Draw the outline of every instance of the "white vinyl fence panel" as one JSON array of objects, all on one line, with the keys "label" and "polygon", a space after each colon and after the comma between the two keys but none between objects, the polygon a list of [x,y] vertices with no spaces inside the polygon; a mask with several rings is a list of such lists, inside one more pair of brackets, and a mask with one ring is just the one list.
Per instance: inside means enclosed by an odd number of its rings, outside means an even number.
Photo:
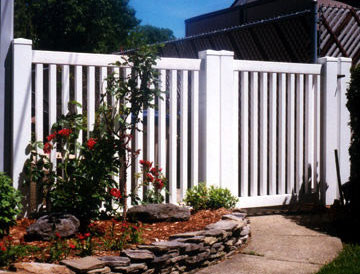
[{"label": "white vinyl fence panel", "polygon": [[[208,50],[199,53],[199,59],[164,58],[159,59],[155,68],[159,70],[161,98],[155,98],[156,108],[143,110],[140,115],[145,124],[140,123],[132,141],[133,148],[141,152],[128,173],[127,183],[134,188],[138,183],[133,175],[141,171],[140,159],[148,160],[162,168],[168,179],[169,202],[176,203],[183,199],[189,186],[197,185],[200,180],[208,184],[229,188],[233,194],[240,198],[239,207],[271,206],[285,204],[301,199],[302,195],[318,193],[325,204],[331,204],[337,197],[335,166],[333,155],[334,148],[339,150],[342,181],[346,181],[349,176],[349,157],[347,152],[350,142],[349,116],[346,106],[345,90],[348,84],[351,59],[326,57],[319,60],[319,64],[304,64],[234,60],[233,52]],[[14,43],[13,100],[12,155],[13,161],[12,176],[17,187],[26,157],[25,151],[33,132],[36,141],[42,141],[50,132],[51,127],[61,114],[68,113],[68,103],[74,99],[84,106],[77,112],[87,116],[87,128],[78,141],[86,141],[95,123],[95,112],[99,105],[99,99],[107,87],[106,77],[113,71],[119,77],[123,74],[125,79],[131,75],[131,67],[114,68],[113,63],[122,62],[124,57],[117,55],[42,51],[32,50],[31,41],[23,39],[15,39]],[[56,156],[54,152],[49,158],[55,163]],[[138,195],[142,196],[143,191],[140,187]],[[115,102],[111,97],[105,100]],[[35,109],[32,116],[31,106]],[[34,94],[32,103],[32,89]]]}]

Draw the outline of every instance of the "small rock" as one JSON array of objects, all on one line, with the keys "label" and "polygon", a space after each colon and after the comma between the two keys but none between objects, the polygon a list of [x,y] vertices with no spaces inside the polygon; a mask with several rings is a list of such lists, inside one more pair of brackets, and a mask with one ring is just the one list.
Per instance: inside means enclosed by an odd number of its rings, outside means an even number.
[{"label": "small rock", "polygon": [[198,263],[208,258],[210,254],[210,251],[206,251],[204,252],[198,254],[198,255],[190,257],[186,260],[186,263],[191,264]]},{"label": "small rock", "polygon": [[91,270],[86,273],[88,274],[106,274],[111,272],[111,269],[108,267],[103,267],[105,268]]},{"label": "small rock", "polygon": [[151,251],[143,249],[143,250],[136,249],[134,250],[128,249],[121,251],[121,255],[124,255],[130,258],[131,262],[147,261],[151,261],[154,259],[154,255]]},{"label": "small rock", "polygon": [[218,240],[217,238],[213,237],[205,237],[204,239],[204,243],[208,245],[211,245],[217,242]]},{"label": "small rock", "polygon": [[200,231],[189,232],[176,234],[169,237],[170,241],[171,240],[179,238],[191,238],[196,236],[200,236],[204,234],[205,232],[204,230],[200,230]]},{"label": "small rock", "polygon": [[246,225],[248,226],[243,227],[242,231],[240,232],[240,236],[244,236],[249,235],[250,231],[250,225]]},{"label": "small rock", "polygon": [[146,264],[144,263],[140,263],[136,264],[130,264],[129,266],[123,267],[114,267],[114,271],[117,272],[117,271],[121,271],[125,273],[134,273],[142,271],[146,271],[148,268]]},{"label": "small rock", "polygon": [[125,266],[131,265],[130,264],[130,260],[128,257],[112,256],[105,256],[103,257],[99,257],[98,259],[103,262],[104,262],[104,264],[110,267]]},{"label": "small rock", "polygon": [[16,263],[11,267],[17,270],[17,273],[22,272],[28,273],[45,274],[51,273],[54,274],[71,274],[75,273],[66,267],[55,264],[35,263]]},{"label": "small rock", "polygon": [[127,213],[128,218],[132,221],[151,222],[176,221],[185,221],[189,220],[190,216],[190,212],[189,208],[185,207],[180,207],[176,205],[172,204],[150,204],[146,205],[141,205],[135,206],[129,209]]},{"label": "small rock", "polygon": [[180,238],[176,239],[177,241],[185,243],[200,243],[204,241],[205,236],[193,236],[195,237],[187,238]]},{"label": "small rock", "polygon": [[74,216],[70,214],[60,214],[53,213],[55,214],[46,215],[38,219],[34,224],[30,225],[27,229],[27,233],[25,236],[26,240],[50,240],[55,237],[55,233],[59,233],[61,237],[69,237],[76,234],[80,225],[80,221]]},{"label": "small rock", "polygon": [[91,270],[98,269],[105,267],[105,262],[101,261],[96,257],[89,256],[83,258],[71,260],[64,260],[59,263],[63,264],[77,272],[84,273],[85,273]]},{"label": "small rock", "polygon": [[227,237],[230,233],[223,231],[225,230],[217,229],[209,229],[211,230],[206,230],[204,233],[205,236],[216,237],[220,239],[223,239]]},{"label": "small rock", "polygon": [[209,225],[205,228],[206,230],[217,229],[228,231],[230,231],[235,230],[238,225],[238,223],[234,221],[230,220],[221,220],[217,222]]}]

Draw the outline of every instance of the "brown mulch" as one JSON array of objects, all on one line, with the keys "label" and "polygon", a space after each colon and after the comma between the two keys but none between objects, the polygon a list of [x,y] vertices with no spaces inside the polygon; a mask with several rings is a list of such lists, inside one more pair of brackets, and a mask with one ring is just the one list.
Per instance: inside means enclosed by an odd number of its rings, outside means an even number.
[{"label": "brown mulch", "polygon": [[[180,233],[200,230],[204,229],[206,225],[219,221],[223,215],[232,212],[229,210],[221,208],[216,210],[201,210],[192,214],[188,221],[178,222],[162,222],[150,224],[140,224],[142,244],[149,244],[156,241],[164,240],[168,240],[169,236]],[[13,244],[23,244],[35,246],[45,249],[47,247],[49,247],[50,243],[46,241],[41,241],[25,242],[24,237],[27,227],[35,221],[25,218],[17,221],[17,225],[11,228],[10,233],[13,239]],[[101,231],[106,231],[113,225],[111,220],[95,221],[96,230]],[[118,255],[120,251],[111,251],[95,250],[94,255],[102,256],[107,255]],[[21,260],[23,261],[32,261],[36,259],[34,256],[29,256]],[[121,233],[119,226],[115,226],[115,234]],[[101,238],[94,237],[94,242],[101,243]],[[75,256],[74,254],[70,254],[70,258]]]}]

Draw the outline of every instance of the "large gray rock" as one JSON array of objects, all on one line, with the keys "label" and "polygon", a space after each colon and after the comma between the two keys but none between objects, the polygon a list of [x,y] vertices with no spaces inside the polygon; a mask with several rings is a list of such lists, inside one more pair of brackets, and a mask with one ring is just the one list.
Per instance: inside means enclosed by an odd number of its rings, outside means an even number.
[{"label": "large gray rock", "polygon": [[175,221],[184,221],[189,220],[190,216],[190,212],[189,208],[185,207],[180,207],[173,204],[149,204],[147,205],[141,205],[135,206],[129,209],[127,213],[128,218],[132,221],[150,222]]},{"label": "large gray rock", "polygon": [[26,273],[47,274],[51,273],[56,274],[74,274],[74,272],[64,266],[62,266],[54,264],[36,263],[32,262],[33,263],[27,263],[22,262],[18,263],[15,263],[11,268],[16,269],[17,273]]},{"label": "large gray rock", "polygon": [[50,214],[39,218],[34,224],[30,225],[27,229],[26,240],[49,240],[55,237],[55,233],[59,233],[61,237],[68,237],[76,234],[80,225],[80,221],[74,216],[69,214]]}]

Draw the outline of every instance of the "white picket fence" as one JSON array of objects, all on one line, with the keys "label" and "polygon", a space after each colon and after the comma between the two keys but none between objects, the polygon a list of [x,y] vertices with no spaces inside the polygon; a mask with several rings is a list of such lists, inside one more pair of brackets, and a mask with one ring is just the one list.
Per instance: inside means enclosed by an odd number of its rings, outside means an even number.
[{"label": "white picket fence", "polygon": [[[347,181],[350,171],[348,151],[350,140],[349,115],[345,106],[346,102],[345,92],[348,84],[351,59],[326,57],[319,60],[319,64],[300,64],[234,60],[232,52],[207,50],[199,53],[199,59],[161,58],[156,66],[161,76],[161,90],[166,93],[165,100],[156,100],[157,110],[152,109],[144,110],[144,132],[137,132],[134,139],[136,149],[142,149],[139,159],[146,158],[164,168],[169,180],[169,202],[175,203],[182,200],[188,188],[202,181],[211,184],[229,188],[233,194],[240,197],[239,206],[246,207],[281,205],[297,199],[300,193],[320,192],[323,203],[331,204],[338,194],[335,168],[334,149],[339,149],[342,181]],[[120,56],[114,55],[56,52],[32,50],[31,40],[14,39],[12,157],[13,161],[12,176],[16,185],[19,181],[26,157],[25,151],[31,139],[32,102],[31,93],[35,90],[35,135],[37,140],[42,140],[59,115],[67,112],[67,104],[71,99],[85,103],[88,119],[88,131],[92,127],[95,118],[96,100],[106,87],[106,75],[115,68],[111,64],[121,60]],[[125,67],[116,73],[129,73],[130,69]],[[136,160],[135,172],[139,171],[139,164]],[[133,182],[130,175],[127,182]],[[46,96],[48,104],[43,103]]]}]

